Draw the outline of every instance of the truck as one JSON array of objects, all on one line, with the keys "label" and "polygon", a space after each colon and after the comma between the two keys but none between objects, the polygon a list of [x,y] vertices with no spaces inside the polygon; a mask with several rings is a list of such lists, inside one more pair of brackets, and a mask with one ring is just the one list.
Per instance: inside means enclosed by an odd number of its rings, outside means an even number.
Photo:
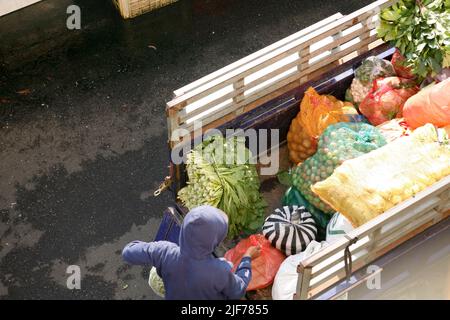
[{"label": "truck", "polygon": [[[389,59],[395,50],[376,36],[378,12],[396,2],[391,0],[378,0],[363,8],[347,15],[337,13],[179,89],[175,90],[173,99],[167,103],[168,147],[171,154],[179,152],[180,146],[191,148],[209,128],[224,132],[228,129],[278,129],[279,141],[268,143],[265,150],[258,150],[261,155],[277,149],[281,168],[288,168],[286,138],[291,121],[298,112],[300,102],[306,89],[312,87],[322,94],[332,94],[342,100],[354,76],[354,71],[366,57],[375,56]],[[449,278],[450,175],[362,225],[303,261],[297,266],[298,278],[297,288],[293,299],[300,300],[312,299],[369,298],[382,297],[402,286],[407,288],[405,277],[411,279],[434,263],[444,265],[444,277]],[[173,191],[174,203],[164,214],[156,239],[177,242],[181,222],[187,211],[176,200],[177,191],[186,185],[187,177],[184,164],[169,160],[169,174],[154,195],[166,189]],[[277,207],[286,187],[278,183],[276,175],[261,176],[261,190],[270,210]],[[387,276],[389,270],[398,270],[399,260],[405,265],[398,273],[391,274],[383,290],[374,292],[361,286],[382,273]],[[419,261],[407,264],[407,256],[429,246],[430,241],[439,244],[433,249],[425,250]],[[415,272],[406,271],[411,264],[416,266]],[[202,121],[202,128],[195,128],[195,121]],[[448,299],[448,285],[441,288]],[[378,266],[368,273],[368,266]]]}]

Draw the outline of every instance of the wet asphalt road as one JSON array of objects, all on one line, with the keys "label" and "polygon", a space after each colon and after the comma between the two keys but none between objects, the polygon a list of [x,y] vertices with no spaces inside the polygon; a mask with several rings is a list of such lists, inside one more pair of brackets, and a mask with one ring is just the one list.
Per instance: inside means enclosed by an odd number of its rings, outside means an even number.
[{"label": "wet asphalt road", "polygon": [[[172,201],[168,192],[155,199],[151,194],[165,176],[168,156],[166,145],[165,102],[171,98],[173,90],[337,12],[348,13],[365,5],[371,1],[215,0],[181,1],[173,5],[128,21],[122,20],[109,0],[93,1],[67,1],[48,0],[0,19],[0,299],[157,299],[146,283],[149,269],[127,266],[121,261],[120,252],[126,243],[134,239],[151,240],[155,235],[162,212]],[[76,31],[65,30],[66,6],[73,3],[79,4],[82,14],[82,30]],[[81,290],[70,290],[66,288],[67,265],[78,265],[81,269]]]}]

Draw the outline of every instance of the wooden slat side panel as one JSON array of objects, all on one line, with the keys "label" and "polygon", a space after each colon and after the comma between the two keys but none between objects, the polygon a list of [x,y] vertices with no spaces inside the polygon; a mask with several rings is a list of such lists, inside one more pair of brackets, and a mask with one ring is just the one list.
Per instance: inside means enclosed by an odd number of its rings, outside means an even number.
[{"label": "wooden slat side panel", "polygon": [[[432,197],[425,202],[422,206],[417,206],[420,210],[408,212],[400,212],[396,217],[395,223],[385,224],[381,227],[373,231],[370,235],[371,240],[363,245],[359,246],[358,243],[350,247],[352,254],[355,254],[366,248],[374,248],[379,241],[384,241],[394,233],[412,221],[417,220],[426,212],[430,211],[431,209],[439,207],[443,202],[448,201],[442,199],[439,197]],[[328,262],[326,261],[317,265],[313,269],[313,276],[317,276],[339,263],[343,261],[343,253],[341,257]],[[362,238],[358,241],[364,240]]]},{"label": "wooden slat side panel", "polygon": [[[432,210],[423,215],[420,219],[413,221],[402,227],[402,230],[399,230],[385,239],[377,239],[375,243],[376,245],[373,252],[369,252],[357,251],[361,254],[353,253],[353,262],[363,261],[363,265],[366,265],[373,261],[378,257],[402,243],[398,240],[404,239],[403,242],[411,237],[427,228],[433,224],[433,220],[438,216],[442,220],[442,214]],[[336,282],[345,278],[344,263],[342,259],[338,264],[334,265],[334,267],[339,266],[338,271],[330,274],[320,279],[316,276],[312,276],[311,283],[309,290],[313,291],[320,287],[321,290],[325,289],[324,284],[331,280]],[[353,268],[353,272],[358,269]]]},{"label": "wooden slat side panel", "polygon": [[[167,110],[174,110],[170,115],[178,119],[169,122],[178,124],[179,128],[192,132],[193,128],[192,121],[201,120],[204,127],[218,120],[231,114],[231,119],[245,110],[247,105],[293,82],[299,85],[311,78],[311,74],[329,65],[339,64],[349,59],[350,55],[359,54],[367,51],[376,42],[380,43],[374,31],[376,26],[373,21],[380,9],[396,1],[380,0],[354,13],[327,24],[319,30],[314,30],[298,38],[293,37],[291,41],[281,41],[281,46],[269,46],[267,50],[261,50],[265,54],[255,54],[243,59],[247,63],[237,62],[176,91],[179,95],[167,104]],[[172,126],[170,130],[178,129]]]},{"label": "wooden slat side panel", "polygon": [[[402,203],[351,232],[348,237],[362,239],[368,236],[368,241],[362,245],[355,244],[350,247],[354,260],[354,271],[363,266],[368,264],[395,247],[434,224],[449,217],[450,210],[446,209],[450,204],[449,194],[450,190],[450,175],[408,200]],[[301,263],[302,268],[312,268],[311,280],[308,286],[308,297],[314,296],[345,277],[345,273],[343,269],[343,251],[349,241],[343,238],[308,258]]]},{"label": "wooden slat side panel", "polygon": [[[354,260],[353,267],[353,271],[357,271],[366,266],[373,261],[382,256],[391,250],[397,247],[406,241],[412,238],[437,223],[444,220],[446,218],[441,214],[436,213],[433,215],[428,217],[427,222],[421,225],[414,229],[408,229],[408,231],[400,236],[398,236],[387,246],[374,252],[373,256],[369,259],[366,257],[360,257]],[[327,278],[327,279],[315,284],[309,288],[308,293],[308,298],[316,295],[331,287],[336,283],[344,279],[346,275],[344,270],[340,269],[338,272]],[[438,219],[436,220],[436,216]]]},{"label": "wooden slat side panel", "polygon": [[[353,68],[352,61],[360,59],[350,54],[341,59],[341,63],[339,64],[335,62],[319,69],[315,71],[306,78],[301,86],[299,80],[294,81],[244,106],[240,109],[243,114],[250,112],[255,109],[260,108],[266,103],[284,95],[286,93],[290,92],[293,94],[292,90],[301,91],[305,90],[308,86],[322,86],[324,83],[324,79],[329,79],[325,82],[333,82],[334,77],[338,76],[347,71]],[[171,149],[175,147],[182,148],[185,144],[189,144],[193,139],[198,137],[198,134],[202,134],[208,130],[213,128],[217,128],[236,120],[237,118],[235,113],[230,113],[206,125],[203,125],[201,132],[199,131],[191,132],[189,138],[182,137],[178,140],[172,140],[170,135],[169,138],[169,145]],[[382,42],[373,48],[372,54],[376,55],[380,54],[384,56],[388,53],[392,51],[387,44]],[[170,117],[169,114],[167,116],[169,131],[168,129],[169,134],[174,131],[170,129],[172,124],[180,119],[177,117]],[[173,113],[177,112],[173,109],[167,109],[168,113]],[[176,128],[179,124],[179,123],[171,127]],[[363,56],[368,56],[368,53],[360,55]]]},{"label": "wooden slat side panel", "polygon": [[[414,198],[409,199],[392,208],[349,233],[348,236],[352,238],[357,237],[360,239],[370,234],[379,228],[395,220],[399,215],[404,214],[415,207],[419,206],[421,202],[425,201],[430,198],[448,191],[450,188],[450,176],[447,176],[426,189],[416,194]],[[335,254],[345,249],[348,242],[346,239],[339,239],[331,245],[318,252],[301,263],[305,266],[314,266]]]},{"label": "wooden slat side panel", "polygon": [[231,64],[208,75],[185,86],[181,88],[174,91],[174,96],[177,97],[187,93],[188,92],[229,72],[241,66],[274,50],[279,48],[288,43],[300,38],[305,35],[326,25],[343,17],[342,13],[337,13],[312,25],[294,34],[272,44]]},{"label": "wooden slat side panel", "polygon": [[366,7],[327,25],[320,29],[312,32],[299,39],[286,44],[282,47],[254,60],[250,61],[241,67],[225,74],[221,77],[207,83],[203,87],[192,90],[168,103],[171,108],[184,100],[188,100],[194,97],[200,92],[206,91],[218,85],[231,80],[234,76],[250,73],[256,68],[261,65],[267,65],[272,59],[281,58],[293,53],[298,49],[297,51],[321,40],[326,37],[331,36],[365,20],[369,17],[376,15],[381,8],[395,1],[389,0],[379,0]]}]

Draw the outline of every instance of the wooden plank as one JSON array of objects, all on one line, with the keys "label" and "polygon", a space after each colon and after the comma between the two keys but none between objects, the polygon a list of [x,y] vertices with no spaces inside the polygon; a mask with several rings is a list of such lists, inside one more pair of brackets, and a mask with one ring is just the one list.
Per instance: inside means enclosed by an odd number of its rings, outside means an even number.
[{"label": "wooden plank", "polygon": [[354,31],[344,36],[336,37],[333,42],[322,46],[307,54],[301,58],[301,63],[303,64],[307,62],[318,55],[333,49],[354,39],[363,35],[368,35],[363,38],[367,38],[370,34],[370,31],[374,29],[366,30],[362,28]]},{"label": "wooden plank", "polygon": [[[207,118],[202,119],[202,124],[207,125],[214,121],[219,119],[233,112],[237,109],[266,95],[270,93],[263,90],[261,90],[256,93],[252,94],[251,96],[247,98],[243,101],[237,104],[232,103],[232,102],[223,107],[222,107],[220,111],[214,112]],[[288,76],[281,79],[275,84],[271,84],[270,86],[273,90],[273,91],[282,87],[298,79],[299,72],[298,71],[293,74]],[[192,124],[180,126],[180,127],[189,131],[192,131],[193,127],[193,122]],[[297,82],[297,85],[301,84]]]},{"label": "wooden plank", "polygon": [[[333,78],[350,69],[353,66],[347,62],[341,66],[335,62],[315,71],[310,76],[308,80],[309,85],[314,86],[318,85],[323,82],[324,77],[331,80]],[[279,89],[248,104],[243,107],[243,112],[248,112],[271,100],[275,99],[287,92],[291,91],[296,88],[299,88],[299,81],[295,81]],[[209,129],[219,127],[235,118],[235,114],[228,114],[223,117],[214,121],[209,124],[202,127],[202,133]],[[387,44],[383,43],[378,49],[376,47],[374,54],[385,54],[388,52],[392,51]],[[185,139],[193,139],[194,137],[194,132],[191,132]],[[186,140],[180,144],[182,145],[189,142]],[[173,108],[167,111],[174,112]],[[177,144],[174,142],[171,147]]]},{"label": "wooden plank", "polygon": [[127,19],[135,17],[142,14],[162,7],[178,1],[179,0],[141,0],[135,1],[137,0],[113,0],[120,12],[123,18]]},{"label": "wooden plank", "polygon": [[297,299],[304,300],[308,298],[308,293],[311,275],[311,268],[304,268],[300,270],[300,271],[297,284],[297,291],[296,289],[297,295],[294,297]]},{"label": "wooden plank", "polygon": [[[188,113],[183,110],[180,113],[180,124],[183,124],[188,119],[199,115],[209,109],[225,101],[238,96],[243,96],[243,93],[291,69],[300,63],[298,61],[308,62],[308,57],[300,59],[297,59],[283,66],[276,69],[238,89],[220,97]],[[377,39],[376,35],[367,38],[363,38],[363,40],[343,50],[337,48],[331,51],[330,55],[322,60],[318,60],[309,66],[302,64],[302,71],[297,73],[299,79],[306,76],[322,67],[338,60],[342,57],[353,51],[358,50],[361,46],[365,46],[369,43]],[[247,97],[249,98],[238,100],[242,103],[238,105],[233,99],[233,101],[238,109],[242,104],[252,100],[251,95]],[[273,87],[269,85],[265,88],[271,90]],[[261,91],[263,89],[261,88],[255,92]],[[232,108],[230,112],[235,111]]]},{"label": "wooden plank", "polygon": [[[265,96],[258,99],[243,107],[243,113],[248,112],[269,101],[275,98],[288,91],[298,87],[298,83],[293,82]],[[234,113],[229,113],[221,118],[214,121],[202,127],[202,134],[208,130],[219,127],[224,124],[234,119],[235,117]],[[184,141],[178,146],[182,147],[185,144],[198,137],[193,134],[195,133],[191,131],[189,136],[180,140]],[[171,148],[173,148],[176,143],[171,143]]]},{"label": "wooden plank", "polygon": [[[391,235],[380,242],[377,238],[372,249],[376,250],[375,253],[369,251],[366,255],[358,257],[357,260],[364,261],[365,264],[369,263],[382,255],[436,223],[445,219],[450,215],[450,210],[443,212],[439,212],[435,210],[432,210],[427,213],[422,215],[417,219],[417,213],[411,216],[400,224],[400,225],[390,229],[386,232],[382,234],[382,238]],[[311,286],[311,291],[308,296],[316,295],[330,286],[337,281],[342,280],[345,276],[342,270],[329,275],[318,282]],[[353,255],[365,248],[371,241],[352,251]],[[441,201],[435,201],[428,206],[438,206],[442,202],[447,201],[447,198],[442,198]],[[337,261],[333,261],[331,267],[328,263],[327,268],[330,268],[338,264],[338,262],[343,263],[343,257]],[[311,282],[314,282],[314,279],[322,272],[318,273],[313,268],[313,272]],[[372,230],[375,232],[383,227],[386,224],[379,224],[378,229]],[[304,268],[309,265],[302,264]],[[330,257],[337,253],[328,255]],[[444,193],[449,190],[445,190],[441,193]],[[354,271],[358,270],[355,266]]]},{"label": "wooden plank", "polygon": [[[234,85],[237,89],[210,102],[200,107],[189,113],[183,112],[185,110],[180,111],[179,115],[180,117],[180,123],[182,124],[190,118],[194,117],[223,102],[232,98],[234,103],[238,109],[243,103],[247,103],[251,99],[250,96],[245,97],[244,93],[249,90],[283,73],[294,67],[298,64],[298,59],[279,68],[274,70],[267,74],[243,86],[239,87],[239,84]],[[241,95],[242,99],[237,100],[233,99]],[[234,112],[233,108],[230,112]],[[256,93],[261,90],[260,88]]]},{"label": "wooden plank", "polygon": [[[294,81],[262,97],[255,100],[247,105],[243,106],[243,113],[248,112],[273,99],[293,89],[298,87],[301,83],[298,81]],[[315,71],[309,75],[308,80],[313,86],[313,81],[321,78],[325,74],[334,71],[338,65],[338,62],[334,62],[329,65],[323,67]],[[215,128],[219,127],[228,122],[233,120],[235,116],[232,112],[202,127],[202,132],[204,132],[211,128]],[[189,136],[182,140],[188,139],[181,144],[188,143],[189,139],[195,139],[194,132],[191,132]],[[382,47],[389,48],[386,44],[382,43]],[[174,109],[167,109],[173,113]],[[340,68],[342,72],[347,69]],[[171,146],[172,147],[177,143],[172,143]],[[338,75],[337,72],[334,76]],[[349,69],[352,66],[348,66]]]},{"label": "wooden plank", "polygon": [[0,17],[6,15],[34,4],[43,0],[0,0]]},{"label": "wooden plank", "polygon": [[[344,262],[344,251],[341,251],[341,256],[340,256],[334,260],[329,262],[330,263],[323,263],[320,268],[315,268],[319,266],[319,265],[314,266],[312,269],[312,275],[313,279],[317,277],[340,263]],[[357,247],[356,248],[356,244],[351,246],[350,246],[350,250],[353,257],[354,256],[371,246],[373,243],[372,239],[368,241],[368,242],[364,244]],[[355,247],[355,249],[351,249],[353,247]]]},{"label": "wooden plank", "polygon": [[121,13],[122,17],[126,19],[131,18],[130,9],[128,0],[114,0],[119,9],[120,13]]},{"label": "wooden plank", "polygon": [[332,51],[330,55],[325,59],[316,61],[304,70],[305,74],[309,74],[316,70],[325,66],[333,62],[337,61],[348,54],[359,49],[363,46],[365,46],[370,43],[377,39],[377,35],[373,35],[368,38],[366,38],[345,49],[340,49],[339,47]]},{"label": "wooden plank", "polygon": [[[214,110],[211,115],[201,120],[204,126],[224,116],[228,113],[231,113],[249,103],[289,83],[304,77],[303,73],[308,74],[313,72],[327,65],[356,50],[361,45],[365,45],[373,41],[378,37],[374,35],[345,49],[334,53],[326,60],[321,60],[309,67],[305,71],[299,72],[295,72],[281,79],[275,84],[268,84],[243,100],[239,103],[230,102],[230,103],[221,107],[220,110]],[[210,108],[226,101],[245,91],[250,89],[263,82],[258,79],[251,84],[243,88],[236,92],[234,91],[219,98],[183,116],[178,122],[182,123],[189,119],[202,114]],[[273,71],[273,74],[281,73],[295,66],[296,60],[285,67]],[[191,131],[193,128],[193,124],[181,126],[181,128]],[[300,85],[302,82],[298,82]]]},{"label": "wooden plank", "polygon": [[423,227],[423,226],[433,222],[432,219],[437,218],[442,219],[442,213],[438,212],[435,210],[431,210],[416,218],[417,219],[413,221],[409,220],[407,224],[400,226],[398,226],[394,232],[392,232],[383,239],[381,239],[377,245],[377,250],[385,250],[390,247],[392,243],[403,237],[408,232],[412,230]]},{"label": "wooden plank", "polygon": [[[251,96],[245,99],[239,99],[240,103],[236,103],[235,97],[239,96],[243,96],[243,93],[269,80],[274,77],[279,75],[293,68],[299,63],[297,59],[283,66],[278,68],[238,89],[220,97],[188,113],[183,110],[180,113],[180,118],[179,123],[182,124],[187,120],[203,113],[212,107],[231,99],[236,106],[228,111],[231,112],[252,100]],[[301,65],[304,70],[298,73],[298,78],[302,78],[308,74],[313,72],[320,68],[337,60],[351,52],[360,48],[377,39],[377,35],[373,35],[364,39],[345,49],[340,51],[339,47],[332,51],[328,57],[317,61],[309,67]],[[305,64],[311,56],[310,55],[299,59]],[[361,34],[353,35],[350,39],[350,41]],[[221,109],[226,109],[233,104],[229,104]],[[268,88],[273,89],[274,87],[270,85],[265,87]],[[261,91],[263,89],[260,88],[257,92]]]},{"label": "wooden plank", "polygon": [[307,34],[343,17],[342,13],[337,13],[293,34],[262,49],[220,69],[185,86],[181,88],[174,91],[174,97],[180,96],[202,85],[215,79],[220,76],[237,68],[276,49],[290,42],[302,37]]}]

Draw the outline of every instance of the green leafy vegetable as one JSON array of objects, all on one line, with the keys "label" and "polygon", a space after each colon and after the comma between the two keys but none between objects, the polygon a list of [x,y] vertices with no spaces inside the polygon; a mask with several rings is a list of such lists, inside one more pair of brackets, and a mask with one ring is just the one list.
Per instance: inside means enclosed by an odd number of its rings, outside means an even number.
[{"label": "green leafy vegetable", "polygon": [[444,67],[450,67],[450,0],[400,0],[390,7],[382,10],[380,14],[380,25],[377,31],[379,37],[397,47],[405,57],[405,66],[411,68],[412,72],[421,78],[424,78],[429,75],[433,76],[437,73]]},{"label": "green leafy vegetable", "polygon": [[292,179],[291,174],[289,171],[285,170],[283,171],[278,172],[277,176],[279,183],[285,186],[289,186],[288,187],[292,186]]},{"label": "green leafy vegetable", "polygon": [[224,211],[229,216],[229,228],[228,237],[233,238],[242,232],[251,233],[260,228],[263,223],[266,204],[259,191],[260,184],[255,165],[250,163],[251,153],[245,146],[245,139],[238,137],[234,137],[227,140],[220,136],[212,136],[197,146],[188,154],[186,167],[189,179],[188,185],[179,191],[178,197],[189,210],[200,205],[212,205]]}]

